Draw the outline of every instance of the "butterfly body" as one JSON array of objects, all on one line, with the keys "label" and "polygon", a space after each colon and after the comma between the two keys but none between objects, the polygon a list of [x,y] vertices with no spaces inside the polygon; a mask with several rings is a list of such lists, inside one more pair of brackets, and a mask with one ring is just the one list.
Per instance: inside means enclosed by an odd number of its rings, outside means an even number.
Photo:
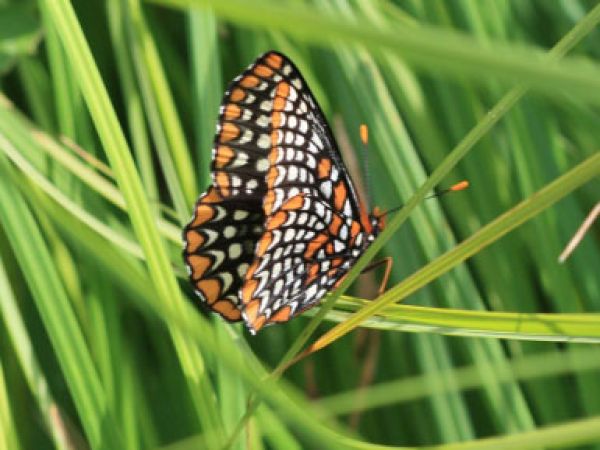
[{"label": "butterfly body", "polygon": [[360,202],[323,113],[296,67],[281,53],[269,52],[260,57],[232,82],[224,96],[212,154],[212,186],[198,200],[193,218],[184,231],[184,258],[197,293],[204,304],[230,321],[244,320],[251,332],[255,333],[267,324],[287,321],[299,313],[317,304],[325,294],[337,285],[383,227],[383,217],[376,212],[368,214]]}]

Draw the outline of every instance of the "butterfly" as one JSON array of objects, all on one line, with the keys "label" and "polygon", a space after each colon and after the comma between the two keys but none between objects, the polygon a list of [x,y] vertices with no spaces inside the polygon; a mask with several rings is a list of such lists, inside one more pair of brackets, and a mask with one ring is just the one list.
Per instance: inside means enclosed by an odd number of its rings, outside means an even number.
[{"label": "butterfly", "polygon": [[184,258],[194,290],[203,304],[229,321],[243,320],[253,335],[268,324],[285,322],[316,304],[343,280],[348,271],[384,227],[384,215],[375,210],[369,215],[358,196],[322,110],[296,66],[283,54],[270,50],[258,58],[230,83],[222,101],[212,153],[212,184],[196,203],[193,218],[184,229]]}]

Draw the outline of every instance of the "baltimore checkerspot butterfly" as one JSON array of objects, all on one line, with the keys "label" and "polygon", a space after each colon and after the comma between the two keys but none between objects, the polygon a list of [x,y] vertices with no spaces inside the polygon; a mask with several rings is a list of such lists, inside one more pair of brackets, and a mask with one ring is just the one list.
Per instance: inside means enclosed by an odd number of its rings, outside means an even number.
[{"label": "baltimore checkerspot butterfly", "polygon": [[357,194],[323,113],[305,81],[293,63],[281,53],[271,51],[261,56],[229,85],[222,102],[212,154],[212,184],[198,200],[192,220],[184,229],[184,258],[195,290],[203,303],[226,319],[232,321],[244,320],[250,331],[255,333],[267,324],[284,322],[316,304],[341,281],[355,262],[383,228],[383,214],[368,214]]}]

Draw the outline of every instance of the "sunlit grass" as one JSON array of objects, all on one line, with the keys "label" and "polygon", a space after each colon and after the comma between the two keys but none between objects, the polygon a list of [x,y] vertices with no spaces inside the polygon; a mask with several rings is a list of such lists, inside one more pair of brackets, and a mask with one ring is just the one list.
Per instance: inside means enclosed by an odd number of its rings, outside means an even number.
[{"label": "sunlit grass", "polygon": [[[0,7],[0,47],[0,327],[0,448],[188,449],[211,448],[377,448],[378,443],[406,447],[473,448],[534,448],[600,445],[600,368],[597,361],[600,332],[600,242],[593,230],[563,265],[556,261],[561,250],[598,199],[600,66],[597,60],[599,8],[585,2],[369,2],[309,2],[174,0],[93,2],[42,0]],[[405,205],[325,307],[251,337],[243,328],[197,312],[181,259],[180,228],[191,213],[194,198],[209,184],[210,149],[223,86],[261,53],[274,47],[294,59],[326,112],[347,161],[362,159],[357,126],[366,122],[370,130],[371,203],[387,208]],[[378,252],[394,257],[393,275],[388,291],[374,301],[338,296]],[[465,178],[472,182],[470,191],[423,202],[426,194]],[[281,378],[270,376],[317,339],[318,352],[286,370]],[[358,296],[380,275],[361,275]]]}]

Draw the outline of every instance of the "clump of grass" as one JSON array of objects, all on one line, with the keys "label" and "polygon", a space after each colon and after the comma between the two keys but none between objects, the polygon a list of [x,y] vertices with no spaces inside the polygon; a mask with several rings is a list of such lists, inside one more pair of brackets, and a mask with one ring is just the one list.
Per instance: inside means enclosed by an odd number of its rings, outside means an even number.
[{"label": "clump of grass", "polygon": [[[600,442],[598,362],[600,291],[598,238],[592,231],[563,265],[557,256],[597,200],[600,161],[596,133],[600,67],[595,61],[600,7],[588,8],[586,3],[502,3],[408,2],[350,3],[322,0],[310,3],[161,0],[150,6],[134,0],[99,3],[42,0],[37,4],[9,4],[0,9],[0,46],[0,297],[2,346],[0,350],[0,448],[325,448],[373,448],[377,445],[512,448],[570,447]],[[297,63],[322,104],[348,157],[359,147],[358,124],[369,124],[374,203],[387,207],[405,205],[335,293],[319,307],[285,325],[266,329],[258,337],[195,310],[180,258],[179,230],[187,219],[195,198],[209,183],[210,144],[224,84],[263,51],[273,48],[286,53]],[[394,257],[392,287],[376,301],[340,296],[378,252]],[[457,196],[421,202],[429,191],[467,177],[474,188]],[[290,359],[320,350],[288,368]]]}]

